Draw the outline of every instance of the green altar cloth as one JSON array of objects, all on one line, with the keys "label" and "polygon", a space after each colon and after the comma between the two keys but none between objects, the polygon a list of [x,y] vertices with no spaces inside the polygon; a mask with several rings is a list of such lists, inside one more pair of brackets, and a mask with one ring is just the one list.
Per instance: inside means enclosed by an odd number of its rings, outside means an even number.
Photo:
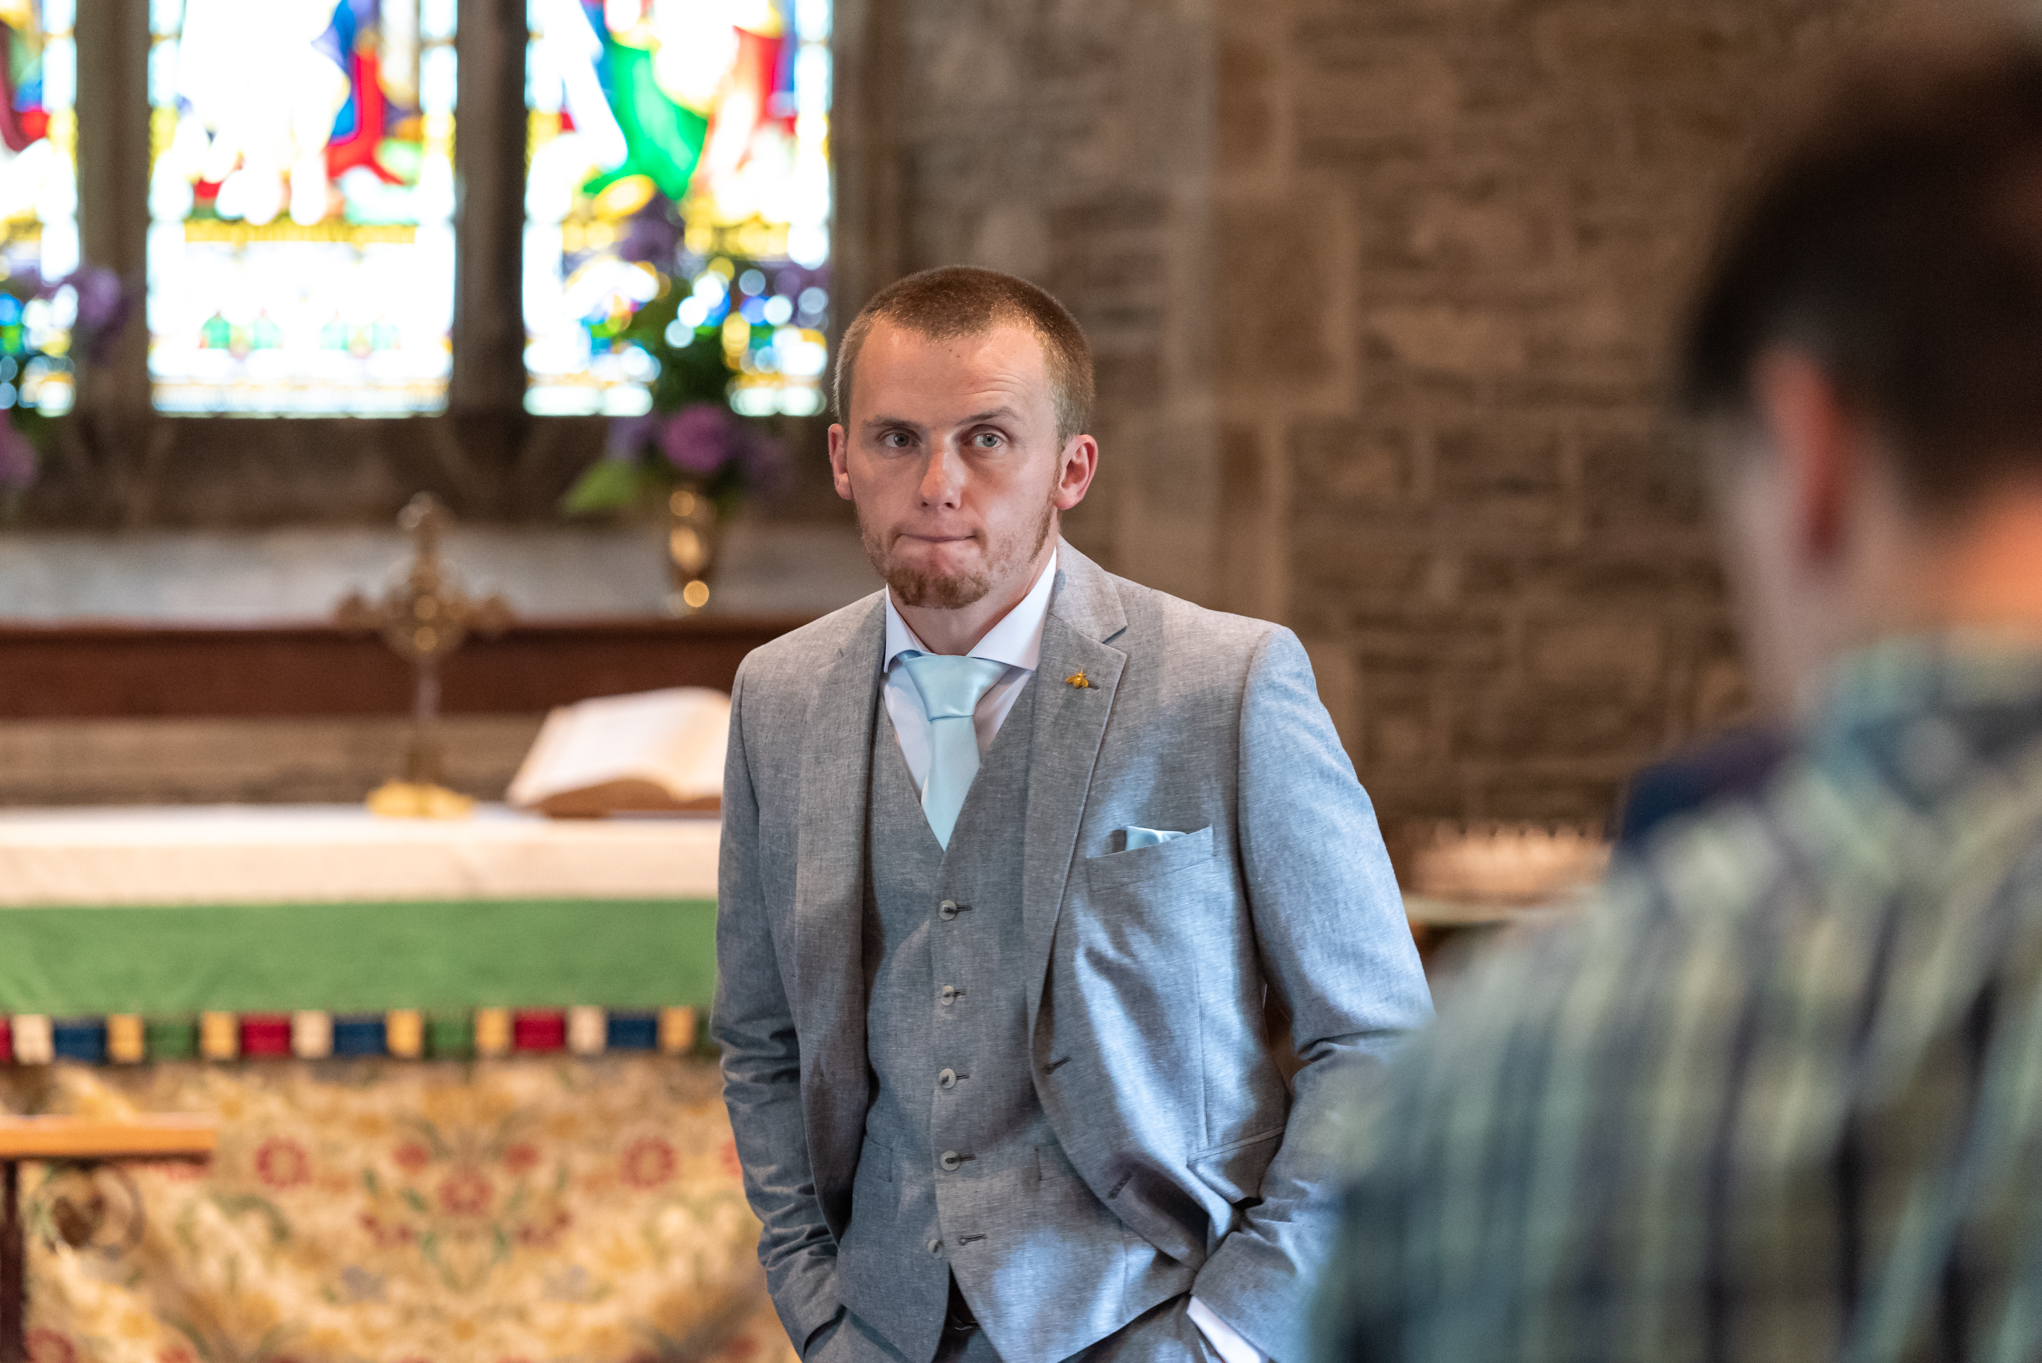
[{"label": "green altar cloth", "polygon": [[0,1011],[61,1016],[105,1013],[180,1014],[211,1010],[246,1012],[316,1009],[334,1012],[592,1005],[620,1009],[709,1004],[713,994],[715,905],[708,899],[516,899],[467,901],[0,908]]}]

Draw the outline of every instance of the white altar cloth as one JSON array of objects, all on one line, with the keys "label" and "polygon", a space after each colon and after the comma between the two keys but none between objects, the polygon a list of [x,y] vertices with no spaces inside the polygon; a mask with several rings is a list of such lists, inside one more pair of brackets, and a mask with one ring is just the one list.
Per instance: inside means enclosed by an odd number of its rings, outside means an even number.
[{"label": "white altar cloth", "polygon": [[714,899],[720,822],[712,817],[552,820],[485,804],[466,820],[385,820],[352,805],[166,807],[0,811],[0,906],[141,905],[515,899]]}]

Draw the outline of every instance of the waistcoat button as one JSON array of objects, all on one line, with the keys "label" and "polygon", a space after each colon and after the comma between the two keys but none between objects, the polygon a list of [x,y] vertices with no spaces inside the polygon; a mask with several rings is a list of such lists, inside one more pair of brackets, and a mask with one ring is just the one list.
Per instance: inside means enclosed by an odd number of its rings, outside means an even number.
[{"label": "waistcoat button", "polygon": [[938,1083],[939,1087],[946,1090],[954,1087],[959,1079],[954,1069],[946,1068],[938,1074]]},{"label": "waistcoat button", "polygon": [[953,1172],[961,1166],[962,1158],[956,1151],[944,1151],[939,1158],[939,1165],[945,1172]]},{"label": "waistcoat button", "polygon": [[942,1242],[938,1239],[931,1239],[927,1245],[928,1251],[932,1254],[940,1254],[942,1249]]},{"label": "waistcoat button", "polygon": [[953,1003],[960,992],[954,985],[946,985],[941,988],[939,995],[941,1002],[947,1005]]},{"label": "waistcoat button", "polygon": [[939,917],[945,921],[954,920],[958,913],[958,906],[955,901],[946,899],[939,904]]}]

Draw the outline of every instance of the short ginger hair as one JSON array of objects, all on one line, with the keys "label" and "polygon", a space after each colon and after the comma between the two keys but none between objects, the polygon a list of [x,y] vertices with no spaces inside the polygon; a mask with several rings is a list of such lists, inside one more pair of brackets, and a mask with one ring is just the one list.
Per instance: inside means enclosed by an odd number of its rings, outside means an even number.
[{"label": "short ginger hair", "polygon": [[1041,346],[1057,420],[1057,438],[1060,445],[1087,429],[1096,390],[1091,346],[1071,313],[1048,292],[1018,277],[978,267],[952,266],[924,271],[901,279],[879,291],[859,312],[841,338],[831,397],[839,420],[847,420],[857,357],[872,329],[882,321],[931,340],[979,336],[1004,323],[1017,323],[1033,331]]}]

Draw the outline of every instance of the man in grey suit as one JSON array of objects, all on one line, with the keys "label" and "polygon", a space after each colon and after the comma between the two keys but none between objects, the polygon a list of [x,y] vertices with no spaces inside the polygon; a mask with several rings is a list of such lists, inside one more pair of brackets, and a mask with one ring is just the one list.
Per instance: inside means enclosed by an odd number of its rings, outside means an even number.
[{"label": "man in grey suit", "polygon": [[[714,1033],[769,1286],[783,1323],[809,1363],[861,1360],[1304,1360],[1309,1297],[1336,1231],[1334,1155],[1321,1130],[1330,1109],[1431,1006],[1371,806],[1337,740],[1295,636],[1275,625],[1206,611],[1106,573],[1058,538],[1059,516],[1082,500],[1096,469],[1090,349],[1069,313],[1034,285],[990,271],[948,268],[910,277],[881,292],[851,325],[841,348],[829,458],[887,589],[753,652],[736,678],[724,802]],[[1296,1063],[1265,1025],[1265,993],[1289,1016]]]}]

